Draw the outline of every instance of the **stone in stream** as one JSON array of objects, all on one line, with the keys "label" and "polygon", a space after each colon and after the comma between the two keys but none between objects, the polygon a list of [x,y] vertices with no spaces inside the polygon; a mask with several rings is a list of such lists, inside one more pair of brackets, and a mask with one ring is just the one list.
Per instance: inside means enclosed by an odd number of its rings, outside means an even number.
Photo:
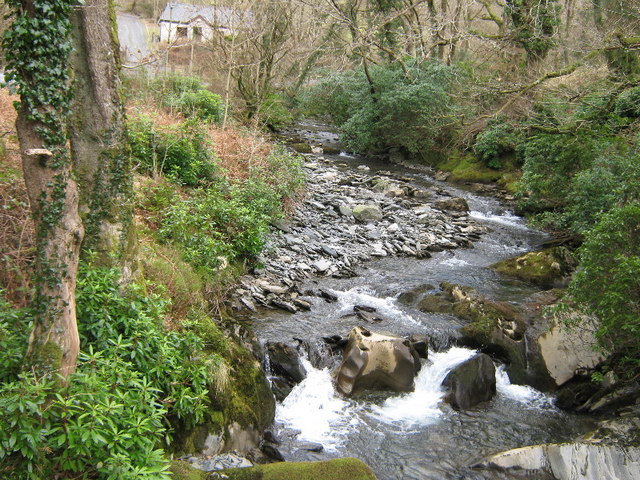
[{"label": "stone in stream", "polygon": [[457,410],[465,410],[473,407],[479,403],[489,400],[496,394],[496,388],[495,367],[491,358],[485,354],[478,354],[454,368],[446,377],[442,384],[449,391],[444,400]]},{"label": "stone in stream", "polygon": [[406,392],[414,390],[414,377],[420,367],[416,362],[408,341],[401,338],[372,332],[362,327],[356,327],[350,331],[348,343],[345,350],[343,360],[336,374],[336,384],[339,391],[346,395],[351,395],[365,389],[390,390],[401,392]]},{"label": "stone in stream", "polygon": [[469,212],[469,207],[467,202],[464,198],[458,197],[454,197],[452,198],[446,199],[435,202],[434,207],[441,210],[457,212]]},{"label": "stone in stream", "polygon": [[353,207],[352,213],[355,218],[359,221],[365,223],[378,221],[382,220],[383,216],[382,212],[379,206],[370,204],[359,204]]},{"label": "stone in stream", "polygon": [[536,284],[544,288],[549,288],[566,286],[570,278],[571,274],[577,265],[577,262],[572,253],[565,246],[558,246],[535,252],[531,252],[496,263],[491,268],[504,275],[513,277]]},{"label": "stone in stream", "polygon": [[271,371],[276,375],[283,377],[295,384],[299,383],[306,377],[306,373],[300,361],[299,353],[296,348],[281,342],[268,342],[266,345],[266,350],[269,360]]}]

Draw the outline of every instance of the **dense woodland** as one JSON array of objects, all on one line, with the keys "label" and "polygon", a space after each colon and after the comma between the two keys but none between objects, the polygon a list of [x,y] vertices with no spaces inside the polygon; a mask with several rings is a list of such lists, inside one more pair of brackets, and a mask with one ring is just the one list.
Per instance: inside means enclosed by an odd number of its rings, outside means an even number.
[{"label": "dense woodland", "polygon": [[173,441],[200,423],[268,426],[273,414],[260,364],[236,336],[224,295],[240,274],[254,267],[271,225],[305,195],[301,159],[269,138],[271,134],[304,117],[319,118],[338,129],[349,151],[391,161],[402,159],[449,172],[449,181],[497,182],[530,222],[577,248],[578,268],[555,315],[571,309],[598,316],[597,347],[608,353],[608,361],[594,373],[594,383],[611,369],[628,382],[640,375],[640,1],[615,0],[232,0],[193,3],[230,7],[242,13],[233,34],[218,32],[209,41],[156,43],[142,68],[120,63],[113,10],[136,13],[153,25],[165,2],[87,0],[81,4],[67,0],[5,0],[2,5],[3,65],[8,86],[0,94],[0,194],[3,204],[0,216],[0,476],[4,478],[166,478]]}]

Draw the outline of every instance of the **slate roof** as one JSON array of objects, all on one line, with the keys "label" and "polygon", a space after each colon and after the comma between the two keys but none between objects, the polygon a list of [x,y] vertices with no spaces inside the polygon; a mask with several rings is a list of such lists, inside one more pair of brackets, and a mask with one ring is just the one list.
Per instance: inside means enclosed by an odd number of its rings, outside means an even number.
[{"label": "slate roof", "polygon": [[222,7],[206,6],[168,2],[159,19],[159,22],[168,22],[173,23],[188,24],[197,17],[201,17],[211,25],[222,26],[229,26],[233,23],[237,23],[240,19],[238,13],[232,9],[227,7]]}]

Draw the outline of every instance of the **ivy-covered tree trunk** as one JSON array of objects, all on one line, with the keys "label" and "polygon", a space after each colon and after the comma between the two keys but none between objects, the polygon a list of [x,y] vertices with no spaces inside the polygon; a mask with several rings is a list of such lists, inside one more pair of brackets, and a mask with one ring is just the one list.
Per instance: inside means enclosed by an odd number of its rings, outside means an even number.
[{"label": "ivy-covered tree trunk", "polygon": [[67,65],[71,46],[69,39],[71,3],[67,0],[12,0],[9,4],[13,10],[15,18],[13,25],[5,34],[3,45],[7,62],[7,77],[17,83],[20,99],[16,125],[21,149],[24,177],[36,230],[35,291],[32,303],[34,319],[25,365],[40,374],[60,372],[65,377],[74,371],[79,348],[79,341],[75,309],[75,286],[80,245],[83,237],[83,229],[78,212],[78,189],[72,174],[72,166],[66,134],[71,92]]},{"label": "ivy-covered tree trunk", "polygon": [[102,263],[118,262],[119,266],[131,265],[136,242],[132,227],[132,187],[129,160],[126,150],[125,116],[121,98],[119,74],[119,49],[115,16],[112,0],[86,0],[83,5],[75,8],[72,17],[74,51],[72,55],[72,65],[75,75],[70,136],[74,165],[80,188],[80,208],[86,232],[83,250],[96,250]]}]

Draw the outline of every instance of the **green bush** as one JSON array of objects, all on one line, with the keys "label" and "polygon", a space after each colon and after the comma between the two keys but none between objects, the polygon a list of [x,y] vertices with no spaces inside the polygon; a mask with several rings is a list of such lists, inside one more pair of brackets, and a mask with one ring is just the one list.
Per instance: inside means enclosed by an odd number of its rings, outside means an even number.
[{"label": "green bush", "polygon": [[520,203],[521,208],[539,210],[563,208],[567,205],[567,194],[571,189],[574,178],[578,173],[591,167],[595,161],[602,152],[610,151],[615,143],[615,139],[606,133],[602,134],[596,129],[585,129],[572,133],[537,133],[527,138],[518,148],[518,152],[523,160],[523,173],[520,190],[527,195]]},{"label": "green bush", "polygon": [[168,414],[184,420],[190,424],[196,424],[201,420],[208,401],[207,396],[208,386],[211,380],[204,362],[192,360],[202,348],[200,340],[193,333],[168,330],[162,325],[168,302],[155,294],[145,294],[142,287],[135,284],[130,285],[123,294],[118,283],[119,274],[116,269],[101,268],[84,265],[80,270],[77,283],[77,314],[82,348],[85,352],[89,347],[106,358],[119,360],[128,364],[137,372],[141,374],[157,392],[158,397],[168,408]]},{"label": "green bush", "polygon": [[293,116],[290,108],[287,108],[285,99],[281,94],[273,93],[267,97],[259,108],[259,112],[262,123],[272,130],[278,130],[293,124]]},{"label": "green bush", "polygon": [[2,298],[3,291],[0,289],[0,383],[12,381],[16,379],[19,372],[27,349],[28,335],[31,329],[30,316],[28,310],[15,308]]},{"label": "green bush", "polygon": [[187,118],[192,117],[211,123],[221,123],[223,115],[223,106],[221,97],[207,90],[199,90],[197,91],[184,93],[178,100],[176,104],[177,109]]},{"label": "green bush", "polygon": [[625,90],[617,97],[615,103],[615,113],[622,117],[635,118],[640,117],[640,86]]},{"label": "green bush", "polygon": [[622,355],[625,362],[631,365],[634,370],[626,372],[631,376],[640,369],[640,291],[638,287],[638,272],[640,272],[640,206],[636,202],[612,210],[603,216],[597,225],[585,236],[586,240],[580,250],[580,266],[569,287],[569,294],[576,304],[599,317],[600,325],[597,334],[601,347]]},{"label": "green bush", "polygon": [[522,139],[515,129],[514,125],[501,119],[498,119],[491,123],[482,131],[477,135],[473,150],[480,160],[487,166],[491,168],[498,169],[502,168],[505,157],[514,154],[517,146]]},{"label": "green bush", "polygon": [[193,117],[211,123],[219,123],[222,121],[223,107],[223,103],[220,96],[207,90],[201,80],[195,77],[187,77],[176,75],[161,78],[152,83],[155,91],[155,96],[158,101],[167,108],[180,112],[187,118]]},{"label": "green bush", "polygon": [[128,124],[128,141],[133,162],[141,172],[156,175],[161,173],[183,185],[193,187],[206,184],[215,179],[216,165],[211,153],[211,148],[206,131],[195,121],[187,121],[178,126],[165,129],[158,129],[148,117],[143,116],[130,120]]},{"label": "green bush", "polygon": [[308,98],[312,104],[307,110],[328,114],[334,123],[342,129],[345,143],[352,150],[363,153],[380,153],[397,146],[412,154],[425,157],[434,149],[451,138],[456,120],[457,107],[452,97],[457,71],[454,67],[450,67],[434,62],[410,63],[407,74],[398,65],[372,66],[370,70],[371,86],[363,72],[350,72],[332,77],[321,83]]},{"label": "green bush", "polygon": [[132,369],[130,364],[119,358],[109,359],[90,351],[88,355],[80,355],[81,367],[70,376],[68,385],[61,388],[57,382],[25,375],[16,381],[0,385],[0,472],[4,478],[48,479],[78,477],[111,480],[147,478],[152,479],[168,479],[167,466],[162,450],[156,449],[166,431],[161,420],[166,410],[157,398],[157,392],[141,373]]},{"label": "green bush", "polygon": [[285,201],[301,187],[304,181],[299,157],[286,152],[282,147],[276,147],[264,162],[250,168],[248,179],[231,183],[221,178],[216,183],[192,192],[189,198],[172,203],[162,212],[159,233],[161,240],[177,245],[187,261],[206,275],[213,275],[227,262],[250,259],[262,250],[270,222],[282,215]]}]

